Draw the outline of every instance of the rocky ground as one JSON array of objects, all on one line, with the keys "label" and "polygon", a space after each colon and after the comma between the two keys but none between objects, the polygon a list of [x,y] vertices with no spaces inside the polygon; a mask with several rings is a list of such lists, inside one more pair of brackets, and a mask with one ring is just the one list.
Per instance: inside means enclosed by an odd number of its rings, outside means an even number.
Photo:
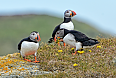
[{"label": "rocky ground", "polygon": [[21,78],[22,78],[26,76],[39,75],[43,74],[47,74],[51,72],[43,71],[39,71],[39,66],[40,68],[39,63],[28,62],[23,60],[20,58],[19,59],[20,53],[15,53],[13,54],[9,54],[5,56],[0,56],[0,78],[18,78],[16,77]]}]

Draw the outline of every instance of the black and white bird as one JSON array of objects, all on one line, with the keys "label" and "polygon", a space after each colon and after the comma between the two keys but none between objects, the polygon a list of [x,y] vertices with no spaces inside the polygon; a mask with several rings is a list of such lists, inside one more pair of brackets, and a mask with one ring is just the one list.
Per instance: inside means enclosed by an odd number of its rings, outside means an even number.
[{"label": "black and white bird", "polygon": [[73,30],[61,29],[60,30],[56,32],[56,37],[62,37],[62,40],[60,41],[66,42],[64,43],[68,44],[73,47],[76,47],[76,50],[74,54],[77,54],[75,53],[79,50],[83,50],[83,48],[90,48],[99,43],[98,40],[87,37],[86,35],[78,31]]},{"label": "black and white bird", "polygon": [[18,49],[24,59],[25,60],[31,62],[33,61],[26,59],[26,56],[30,55],[34,55],[35,61],[32,62],[36,62],[34,63],[40,62],[36,60],[37,50],[39,47],[39,42],[41,39],[39,33],[40,32],[34,31],[32,32],[31,32],[30,36],[26,38],[22,39],[18,45]]},{"label": "black and white bird", "polygon": [[64,13],[64,21],[62,23],[55,27],[55,28],[52,34],[52,38],[49,39],[48,43],[51,43],[53,40],[56,41],[56,37],[55,36],[56,33],[59,29],[64,28],[70,30],[74,30],[74,26],[72,22],[71,17],[75,16],[76,14],[74,11],[70,10],[66,10]]}]

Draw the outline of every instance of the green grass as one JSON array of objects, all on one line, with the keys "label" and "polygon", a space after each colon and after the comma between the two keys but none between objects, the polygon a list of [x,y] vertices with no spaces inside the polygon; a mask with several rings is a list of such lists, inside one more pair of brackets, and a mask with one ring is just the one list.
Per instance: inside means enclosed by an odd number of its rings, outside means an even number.
[{"label": "green grass", "polygon": [[[73,55],[70,53],[72,52],[70,46],[65,46],[67,47],[61,46],[57,46],[57,44],[48,44],[42,43],[43,47],[42,45],[41,48],[38,49],[38,60],[40,60],[40,70],[49,71],[54,72],[51,74],[41,75],[37,76],[33,76],[33,78],[66,78],[107,78],[107,77],[111,78],[115,78],[116,76],[116,62],[114,62],[113,61],[116,56],[116,38],[107,38],[109,39],[103,38],[98,38],[98,39],[100,43],[94,47],[89,49],[84,49],[84,52],[86,53]],[[58,52],[58,50],[62,50],[64,52]],[[79,65],[76,66],[73,66],[75,63]],[[91,49],[91,53],[90,51]],[[116,59],[114,60],[116,61]]]},{"label": "green grass", "polygon": [[[0,19],[0,55],[5,55],[9,53],[13,53],[18,51],[17,48],[17,46],[21,39],[22,39],[29,36],[30,32],[34,31],[38,31],[40,33],[41,39],[42,41],[40,42],[47,42],[48,40],[51,36],[52,32],[56,26],[60,24],[63,20],[63,18],[59,18],[51,16],[43,15],[20,15],[18,16],[1,16]],[[99,35],[100,34],[104,36],[106,36],[106,34],[100,32],[94,28],[90,26],[87,24],[74,20],[73,21],[73,22],[75,26],[75,30],[78,30],[84,33],[90,37],[95,37]]]}]

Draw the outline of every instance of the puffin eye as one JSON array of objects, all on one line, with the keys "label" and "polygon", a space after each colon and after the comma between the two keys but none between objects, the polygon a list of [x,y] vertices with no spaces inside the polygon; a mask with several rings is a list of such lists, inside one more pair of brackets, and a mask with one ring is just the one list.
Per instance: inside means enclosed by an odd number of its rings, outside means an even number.
[{"label": "puffin eye", "polygon": [[34,33],[31,35],[36,35]]},{"label": "puffin eye", "polygon": [[69,13],[69,11],[66,12]]},{"label": "puffin eye", "polygon": [[58,32],[57,34],[59,34]]}]

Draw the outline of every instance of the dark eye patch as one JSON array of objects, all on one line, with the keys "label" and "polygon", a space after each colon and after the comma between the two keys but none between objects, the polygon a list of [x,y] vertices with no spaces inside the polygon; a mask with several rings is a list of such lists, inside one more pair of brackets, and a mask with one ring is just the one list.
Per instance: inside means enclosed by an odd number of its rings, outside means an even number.
[{"label": "dark eye patch", "polygon": [[66,12],[69,13],[69,11]]},{"label": "dark eye patch", "polygon": [[58,32],[57,34],[59,34]]}]

